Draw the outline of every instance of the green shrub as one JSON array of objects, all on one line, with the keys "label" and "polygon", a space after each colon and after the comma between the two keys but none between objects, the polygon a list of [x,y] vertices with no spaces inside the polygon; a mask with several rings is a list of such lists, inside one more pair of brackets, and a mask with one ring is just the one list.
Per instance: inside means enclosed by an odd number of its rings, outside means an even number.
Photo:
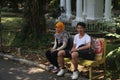
[{"label": "green shrub", "polygon": [[11,30],[20,29],[22,25],[23,27],[24,23],[24,19],[23,19],[19,17],[2,17],[2,21],[1,19],[3,30]]},{"label": "green shrub", "polygon": [[3,7],[1,11],[6,12],[12,12],[15,11],[11,8],[7,7]]},{"label": "green shrub", "polygon": [[118,48],[109,52],[106,57],[107,57],[107,64],[108,76],[110,76],[110,77],[115,79],[116,78],[120,78],[120,47],[118,47]]},{"label": "green shrub", "polygon": [[[40,40],[35,41],[37,40],[32,39],[32,37],[26,38],[23,37],[21,33],[17,33],[17,34],[14,40],[12,41],[12,45],[11,46],[17,47],[21,47],[34,48],[45,48],[49,47],[52,41],[54,41],[53,36],[52,34],[43,34],[39,36],[42,36],[38,39]],[[32,35],[31,34],[31,36],[32,36]],[[23,40],[23,38],[24,38],[24,39]]]},{"label": "green shrub", "polygon": [[115,33],[110,33],[105,36],[114,37],[116,37],[114,38],[120,39],[120,35]]}]

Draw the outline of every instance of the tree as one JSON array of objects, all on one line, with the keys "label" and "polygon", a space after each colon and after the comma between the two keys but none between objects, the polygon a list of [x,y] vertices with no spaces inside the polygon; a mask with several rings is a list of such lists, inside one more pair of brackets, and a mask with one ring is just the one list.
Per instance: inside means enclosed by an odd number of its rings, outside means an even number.
[{"label": "tree", "polygon": [[[0,2],[1,7],[7,7],[12,8],[14,12],[18,12],[19,11],[18,7],[18,3],[22,3],[21,4],[25,2],[25,0],[1,0],[1,4]],[[8,5],[9,3],[9,7]]]},{"label": "tree", "polygon": [[[44,14],[45,16],[46,6],[46,0],[26,0],[25,5],[25,12],[24,16],[26,25],[22,27],[24,28],[21,29],[21,32],[17,35],[15,41],[13,42],[18,42],[13,46],[28,46],[28,44],[31,48],[31,44],[33,47],[33,44],[37,44],[36,46],[40,45],[38,44],[40,40],[46,32],[45,18]],[[16,45],[17,43],[21,43],[17,45]]]},{"label": "tree", "polygon": [[120,0],[112,0],[113,4],[113,9],[118,10],[120,10]]}]

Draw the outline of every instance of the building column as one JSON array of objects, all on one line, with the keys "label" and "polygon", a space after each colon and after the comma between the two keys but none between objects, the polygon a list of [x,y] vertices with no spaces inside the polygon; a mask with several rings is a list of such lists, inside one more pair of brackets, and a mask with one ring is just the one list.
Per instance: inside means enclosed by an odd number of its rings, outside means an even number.
[{"label": "building column", "polygon": [[76,26],[78,22],[83,22],[84,21],[83,16],[83,10],[81,9],[83,9],[82,5],[83,7],[82,0],[77,0],[76,3],[76,17],[72,22],[72,27],[75,27]]},{"label": "building column", "polygon": [[87,19],[90,20],[95,20],[102,19],[104,15],[103,8],[104,4],[103,6],[104,2],[103,0],[87,0]]},{"label": "building column", "polygon": [[77,0],[76,3],[76,21],[83,21],[83,16],[82,13],[83,15],[82,4],[82,0]]},{"label": "building column", "polygon": [[109,0],[105,0],[105,13],[104,17],[107,21],[108,20],[111,18],[111,2],[113,1]]},{"label": "building column", "polygon": [[84,21],[86,21],[87,13],[87,0],[84,0],[84,5],[83,16]]},{"label": "building column", "polygon": [[71,0],[66,0],[66,16],[68,20],[71,18]]},{"label": "building column", "polygon": [[66,6],[66,0],[60,0],[60,6],[61,14],[58,18],[58,21],[65,21],[66,17],[66,12],[65,14]]},{"label": "building column", "polygon": [[63,7],[65,10],[65,0],[60,0],[60,7]]}]

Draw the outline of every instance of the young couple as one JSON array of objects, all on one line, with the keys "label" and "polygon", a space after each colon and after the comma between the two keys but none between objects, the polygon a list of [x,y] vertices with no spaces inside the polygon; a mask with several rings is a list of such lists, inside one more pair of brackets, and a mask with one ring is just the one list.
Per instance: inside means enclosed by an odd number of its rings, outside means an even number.
[{"label": "young couple", "polygon": [[85,30],[86,24],[82,22],[79,22],[76,27],[78,32],[79,33],[74,36],[73,45],[72,49],[68,49],[66,48],[69,43],[70,45],[69,40],[69,35],[64,29],[64,24],[62,22],[58,22],[55,27],[56,31],[55,36],[54,34],[55,40],[55,41],[54,45],[52,49],[46,53],[46,56],[49,61],[52,65],[49,65],[48,68],[51,69],[52,69],[52,71],[57,73],[57,76],[63,76],[66,71],[66,69],[64,65],[64,57],[67,57],[72,58],[72,62],[74,66],[74,69],[72,77],[71,75],[72,79],[78,79],[79,75],[79,72],[77,68],[78,68],[78,59],[79,57],[85,59],[92,59],[90,60],[94,59],[94,54],[93,54],[89,52],[93,50],[90,50],[91,44],[91,38],[86,32],[85,34]]}]

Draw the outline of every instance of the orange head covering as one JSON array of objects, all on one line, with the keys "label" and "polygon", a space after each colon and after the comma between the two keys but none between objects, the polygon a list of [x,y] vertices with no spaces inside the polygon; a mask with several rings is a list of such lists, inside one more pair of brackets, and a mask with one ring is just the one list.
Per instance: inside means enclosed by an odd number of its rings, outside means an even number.
[{"label": "orange head covering", "polygon": [[55,28],[60,28],[62,32],[65,28],[65,25],[61,22],[57,22],[55,26]]}]

